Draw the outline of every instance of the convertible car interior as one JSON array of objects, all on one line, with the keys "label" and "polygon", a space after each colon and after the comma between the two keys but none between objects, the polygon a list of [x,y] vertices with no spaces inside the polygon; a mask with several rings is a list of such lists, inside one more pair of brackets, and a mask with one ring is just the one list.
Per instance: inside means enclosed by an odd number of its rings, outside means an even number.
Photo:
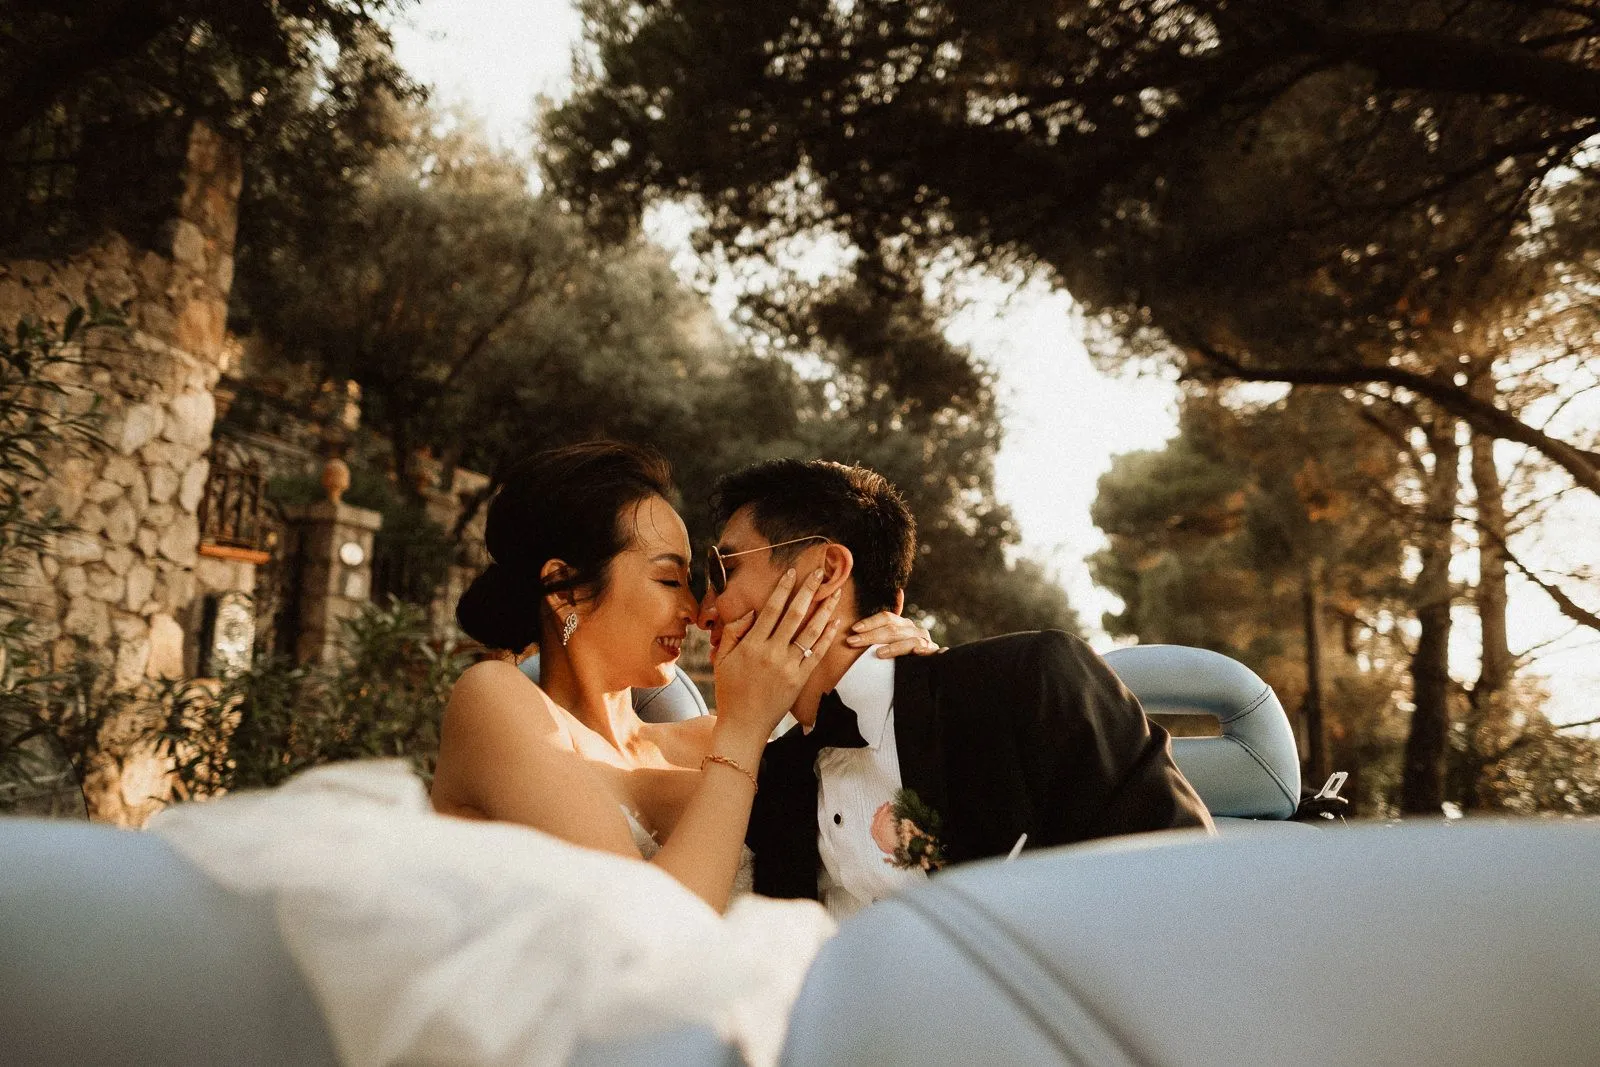
[{"label": "convertible car interior", "polygon": [[[1269,687],[1238,663],[1202,650],[1152,646],[1115,651],[1107,660],[1151,711],[1214,713],[1221,736],[1175,739],[1178,763],[1222,822],[1219,838],[1184,833],[1139,835],[962,866],[848,920],[812,964],[793,1014],[782,1061],[788,1064],[1279,1064],[1310,1060],[1404,1064],[1581,1063],[1600,1056],[1600,825],[1562,821],[1420,823],[1319,828],[1289,820],[1300,802],[1298,762],[1287,718]],[[79,823],[0,819],[0,1061],[18,1064],[334,1063],[321,1011],[281,942],[269,907],[225,892],[156,836]],[[739,1064],[739,1052],[706,1030],[684,1028],[580,1048],[573,1062],[588,1064]],[[686,677],[637,698],[649,716],[704,714],[704,703]]]},{"label": "convertible car interior", "polygon": [[[1202,715],[1216,718],[1221,736],[1173,738],[1174,758],[1225,833],[1240,827],[1243,820],[1288,820],[1295,814],[1301,801],[1299,757],[1289,720],[1273,689],[1254,672],[1232,658],[1205,649],[1168,645],[1143,645],[1114,650],[1104,657],[1150,715]],[[676,721],[709,713],[706,702],[689,676],[680,667],[673,682],[661,688],[634,690],[635,711],[648,722]],[[539,679],[539,658],[536,654],[521,662],[522,671],[535,681]]]}]

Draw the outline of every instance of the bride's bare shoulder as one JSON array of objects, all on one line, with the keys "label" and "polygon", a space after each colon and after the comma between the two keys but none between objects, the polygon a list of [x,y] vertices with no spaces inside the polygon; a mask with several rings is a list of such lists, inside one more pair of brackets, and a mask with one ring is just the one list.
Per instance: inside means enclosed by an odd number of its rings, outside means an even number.
[{"label": "bride's bare shoulder", "polygon": [[515,664],[503,659],[484,659],[468,667],[457,680],[455,687],[457,691],[465,687],[471,689],[487,686],[514,685],[518,680],[528,685],[535,685]]},{"label": "bride's bare shoulder", "polygon": [[511,716],[526,721],[530,709],[537,708],[549,713],[539,718],[554,718],[558,708],[543,689],[526,676],[513,663],[497,660],[486,660],[468,667],[454,683],[446,710],[446,719],[477,721]]},{"label": "bride's bare shoulder", "polygon": [[487,659],[468,667],[457,679],[452,689],[452,703],[461,698],[468,700],[493,696],[508,690],[526,693],[539,688],[512,663],[502,660]]}]

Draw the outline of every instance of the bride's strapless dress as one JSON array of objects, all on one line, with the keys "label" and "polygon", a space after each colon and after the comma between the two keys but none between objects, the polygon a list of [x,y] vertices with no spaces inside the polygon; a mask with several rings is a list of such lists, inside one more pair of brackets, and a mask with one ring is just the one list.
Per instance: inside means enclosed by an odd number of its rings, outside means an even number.
[{"label": "bride's strapless dress", "polygon": [[[644,859],[649,860],[659,851],[660,845],[654,834],[643,826],[637,815],[624,805],[622,811],[626,819],[635,843]],[[748,847],[742,847],[740,862],[736,872],[732,889],[732,896],[737,897],[753,892],[754,867],[754,855]]]},{"label": "bride's strapless dress", "polygon": [[[221,884],[237,892],[270,897],[285,942],[318,999],[343,1062],[354,1064],[418,1063],[561,1064],[581,1040],[621,1039],[691,1025],[707,1025],[738,1044],[753,1065],[776,1062],[788,1013],[811,960],[835,926],[817,904],[741,895],[722,916],[651,864],[577,847],[529,828],[443,817],[431,811],[421,782],[398,760],[319,767],[273,790],[175,806],[154,819],[151,828]],[[638,826],[641,850],[656,843]]]}]

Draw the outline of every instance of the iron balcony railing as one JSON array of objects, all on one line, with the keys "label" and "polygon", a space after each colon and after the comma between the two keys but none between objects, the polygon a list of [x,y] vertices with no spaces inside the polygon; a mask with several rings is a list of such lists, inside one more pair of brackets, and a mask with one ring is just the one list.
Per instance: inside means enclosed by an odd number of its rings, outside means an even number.
[{"label": "iron balcony railing", "polygon": [[254,463],[236,461],[214,449],[210,455],[210,470],[198,513],[201,543],[251,551],[266,552],[272,550],[276,527],[266,495],[266,477]]}]

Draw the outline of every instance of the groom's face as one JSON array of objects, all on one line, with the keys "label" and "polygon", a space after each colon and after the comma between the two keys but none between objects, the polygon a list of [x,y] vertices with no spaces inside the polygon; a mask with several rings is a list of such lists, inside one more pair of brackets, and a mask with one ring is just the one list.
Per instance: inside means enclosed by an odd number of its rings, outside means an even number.
[{"label": "groom's face", "polygon": [[713,663],[721,640],[722,626],[764,606],[782,574],[792,566],[801,575],[822,564],[826,543],[819,541],[806,546],[794,557],[778,556],[768,549],[771,542],[756,529],[749,506],[735,512],[721,531],[716,544],[725,561],[727,580],[724,590],[719,594],[709,581],[700,607],[699,625],[710,632]]}]

